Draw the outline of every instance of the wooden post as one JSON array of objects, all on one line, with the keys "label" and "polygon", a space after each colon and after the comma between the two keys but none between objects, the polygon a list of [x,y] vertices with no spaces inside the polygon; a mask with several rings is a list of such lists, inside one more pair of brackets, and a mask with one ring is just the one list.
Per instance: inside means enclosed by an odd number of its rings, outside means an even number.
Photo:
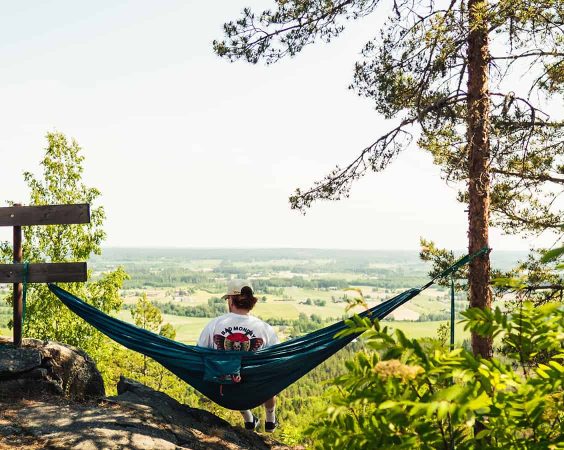
[{"label": "wooden post", "polygon": [[20,348],[22,344],[23,310],[23,282],[32,283],[61,281],[66,282],[81,282],[86,281],[87,277],[86,263],[38,263],[23,265],[22,234],[22,226],[73,224],[90,223],[90,204],[58,205],[24,206],[16,204],[10,207],[0,207],[0,226],[13,226],[13,264],[0,264],[0,282],[13,283],[13,345]]},{"label": "wooden post", "polygon": [[[23,284],[21,282],[13,284],[13,343],[15,347],[21,347],[22,343],[22,326],[23,304]],[[23,259],[22,238],[22,226],[13,226],[13,263],[21,263]],[[13,206],[21,206],[21,204],[16,204]]]}]

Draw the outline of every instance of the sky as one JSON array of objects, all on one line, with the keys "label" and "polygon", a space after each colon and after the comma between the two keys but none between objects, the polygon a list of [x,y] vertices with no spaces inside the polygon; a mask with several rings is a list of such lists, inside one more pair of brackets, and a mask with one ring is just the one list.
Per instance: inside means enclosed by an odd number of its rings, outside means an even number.
[{"label": "sky", "polygon": [[[446,185],[428,155],[413,146],[402,153],[384,173],[370,174],[355,183],[349,199],[315,204],[305,215],[290,209],[288,199],[297,187],[306,188],[329,172],[337,164],[346,164],[392,125],[376,113],[370,103],[346,88],[352,80],[353,66],[364,43],[373,37],[384,16],[377,14],[352,24],[343,35],[329,44],[315,44],[295,57],[270,66],[230,63],[213,54],[211,41],[222,38],[222,23],[237,18],[246,5],[260,9],[266,1],[215,0],[210,2],[184,0],[87,2],[40,0],[21,2],[4,2],[0,22],[0,158],[2,169],[0,206],[9,200],[27,203],[29,195],[21,173],[29,171],[39,174],[48,131],[59,131],[77,140],[83,149],[85,183],[102,191],[98,204],[106,208],[106,247],[261,247],[383,249],[418,249],[420,236],[437,241],[438,246],[462,250],[467,247],[467,216],[464,206],[456,201],[456,187]],[[523,250],[549,242],[544,238],[525,240],[490,230],[490,247],[501,250]],[[12,239],[8,229],[1,230],[1,240]]]}]

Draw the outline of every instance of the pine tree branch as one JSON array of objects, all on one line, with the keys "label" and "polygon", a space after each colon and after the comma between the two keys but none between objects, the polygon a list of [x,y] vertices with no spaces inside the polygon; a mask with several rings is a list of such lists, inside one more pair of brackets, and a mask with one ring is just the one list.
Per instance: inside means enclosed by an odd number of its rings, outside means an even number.
[{"label": "pine tree branch", "polygon": [[501,56],[491,56],[490,59],[493,60],[514,60],[524,58],[532,57],[547,56],[564,57],[564,53],[558,52],[536,51],[529,51],[519,55]]},{"label": "pine tree branch", "polygon": [[543,174],[537,175],[530,175],[526,173],[522,172],[513,172],[501,169],[495,168],[491,168],[491,173],[498,174],[508,176],[513,176],[533,181],[548,181],[559,184],[564,184],[564,178],[559,178],[548,175]]},{"label": "pine tree branch", "polygon": [[395,144],[399,135],[404,134],[410,135],[404,128],[415,123],[421,123],[426,115],[458,103],[466,101],[466,95],[458,93],[438,100],[412,116],[404,119],[400,124],[379,138],[361,152],[357,158],[344,168],[337,168],[323,180],[315,183],[314,187],[304,192],[299,189],[289,199],[292,209],[297,209],[303,211],[309,207],[313,201],[321,199],[330,200],[336,200],[348,195],[351,183],[362,176],[370,168],[374,171],[379,171],[385,168],[400,149],[395,149],[390,152],[385,153],[389,146]]}]

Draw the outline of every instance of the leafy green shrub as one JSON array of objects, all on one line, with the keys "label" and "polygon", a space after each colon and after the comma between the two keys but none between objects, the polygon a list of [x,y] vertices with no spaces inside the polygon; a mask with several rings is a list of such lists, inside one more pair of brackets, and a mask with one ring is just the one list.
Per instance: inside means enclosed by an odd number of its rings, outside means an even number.
[{"label": "leafy green shrub", "polygon": [[[512,316],[507,317],[499,310],[489,311],[473,308],[464,313],[466,328],[481,334],[497,337],[508,350],[503,362],[495,358],[487,360],[476,357],[463,348],[450,351],[445,347],[425,340],[407,339],[399,329],[393,333],[378,323],[355,317],[344,334],[366,330],[366,350],[347,363],[348,372],[334,380],[338,393],[332,397],[332,407],[310,427],[318,448],[376,449],[381,448],[420,448],[463,449],[486,448],[521,449],[549,449],[562,448],[564,436],[564,368],[561,363],[564,358],[564,308],[559,304],[549,304],[536,308],[530,303],[525,303]],[[543,354],[546,364],[534,363],[539,354]]]}]

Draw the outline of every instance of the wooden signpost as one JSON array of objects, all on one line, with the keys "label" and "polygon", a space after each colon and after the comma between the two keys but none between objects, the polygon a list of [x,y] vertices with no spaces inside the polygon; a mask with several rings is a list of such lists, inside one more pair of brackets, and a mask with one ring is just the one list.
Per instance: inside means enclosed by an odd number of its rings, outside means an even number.
[{"label": "wooden signpost", "polygon": [[23,291],[23,282],[32,283],[55,282],[84,282],[87,278],[87,266],[85,262],[73,263],[37,263],[23,264],[22,239],[22,226],[74,224],[90,223],[90,208],[88,204],[70,205],[25,206],[17,205],[10,207],[0,207],[0,226],[13,226],[13,264],[0,264],[0,283],[13,283],[13,344],[17,347],[21,347],[22,339]]}]

